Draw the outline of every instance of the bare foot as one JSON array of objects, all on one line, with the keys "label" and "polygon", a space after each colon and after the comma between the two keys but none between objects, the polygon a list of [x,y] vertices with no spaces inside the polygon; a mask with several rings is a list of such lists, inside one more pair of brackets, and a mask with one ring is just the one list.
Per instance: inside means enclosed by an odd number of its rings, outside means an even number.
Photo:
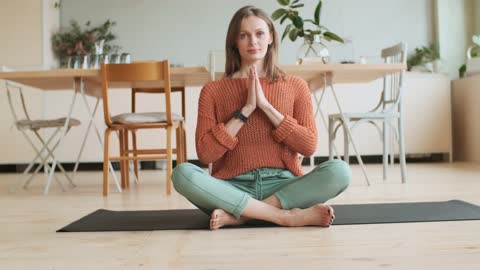
[{"label": "bare foot", "polygon": [[216,209],[212,212],[210,222],[210,228],[211,230],[215,230],[220,228],[224,226],[240,225],[245,223],[247,221],[243,218],[237,218],[231,214],[221,209]]},{"label": "bare foot", "polygon": [[318,204],[306,209],[290,209],[285,221],[285,225],[288,226],[295,227],[312,225],[315,226],[328,227],[332,224],[335,217],[333,208],[331,206],[322,204]]}]

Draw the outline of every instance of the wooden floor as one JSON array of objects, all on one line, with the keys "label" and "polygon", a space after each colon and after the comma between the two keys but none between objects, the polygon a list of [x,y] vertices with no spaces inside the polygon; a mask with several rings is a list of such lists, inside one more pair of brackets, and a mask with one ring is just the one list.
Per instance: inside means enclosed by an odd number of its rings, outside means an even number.
[{"label": "wooden floor", "polygon": [[[87,233],[54,233],[57,229],[99,208],[122,210],[193,208],[191,204],[176,193],[169,197],[165,197],[165,171],[144,171],[140,173],[143,182],[120,194],[111,186],[112,193],[107,199],[101,196],[101,172],[82,172],[77,175],[77,188],[63,192],[54,184],[49,195],[43,197],[42,190],[45,184],[42,176],[35,180],[29,190],[22,190],[12,195],[7,189],[22,179],[20,174],[0,174],[0,269],[222,269],[390,269],[480,269],[480,221],[474,221],[335,226],[328,229],[310,227],[306,228],[269,228],[208,231],[174,231]],[[367,169],[372,178],[372,187],[366,187],[359,166],[353,166],[354,177],[348,190],[330,202],[337,204],[348,203],[422,201],[436,201],[458,199],[480,204],[480,165],[461,163],[438,163],[434,164],[408,164],[408,184],[400,184],[399,166],[389,169],[390,177],[386,182],[381,181],[381,165],[368,165]]]}]

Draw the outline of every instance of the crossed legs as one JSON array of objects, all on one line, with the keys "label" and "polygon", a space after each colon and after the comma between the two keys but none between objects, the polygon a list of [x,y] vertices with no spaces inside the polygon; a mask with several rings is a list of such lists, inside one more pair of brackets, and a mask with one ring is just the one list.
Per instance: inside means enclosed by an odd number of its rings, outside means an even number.
[{"label": "crossed legs", "polygon": [[200,168],[192,164],[184,163],[176,167],[172,175],[173,183],[177,191],[198,207],[211,215],[210,228],[217,229],[223,226],[242,224],[251,219],[265,220],[283,226],[305,226],[310,225],[328,227],[333,222],[334,212],[332,208],[324,203],[339,194],[347,188],[352,174],[347,164],[339,160],[332,160],[321,164],[304,176],[287,179],[288,185],[284,185],[262,201],[256,199],[226,181],[214,178],[206,173]]}]

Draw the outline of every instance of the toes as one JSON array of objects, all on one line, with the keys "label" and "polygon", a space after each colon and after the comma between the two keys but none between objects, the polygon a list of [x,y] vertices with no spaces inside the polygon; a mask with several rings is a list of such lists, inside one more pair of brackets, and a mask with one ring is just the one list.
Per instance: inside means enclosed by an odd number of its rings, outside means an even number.
[{"label": "toes", "polygon": [[215,230],[219,229],[222,225],[218,214],[214,213],[212,213],[212,218],[210,220],[210,230]]},{"label": "toes", "polygon": [[333,223],[333,219],[328,219],[330,220],[325,220],[324,225],[324,227],[330,227]]},{"label": "toes", "polygon": [[328,214],[332,215],[333,217],[334,213],[334,209],[330,206],[327,206],[328,208]]},{"label": "toes", "polygon": [[210,221],[210,226],[209,224],[210,229],[213,229],[214,225],[214,221],[212,218]]},{"label": "toes", "polygon": [[212,230],[216,230],[218,227],[217,221],[215,220],[213,220],[210,224],[210,229]]},{"label": "toes", "polygon": [[217,227],[219,221],[218,219],[218,215],[214,214],[216,215],[212,214],[213,217],[210,220],[210,228],[211,230],[215,230]]},{"label": "toes", "polygon": [[219,215],[217,210],[214,210],[211,215],[210,224],[210,230],[216,230],[218,227],[219,219]]},{"label": "toes", "polygon": [[335,214],[334,216],[333,212],[330,220],[330,225],[333,224],[333,223],[335,219]]}]

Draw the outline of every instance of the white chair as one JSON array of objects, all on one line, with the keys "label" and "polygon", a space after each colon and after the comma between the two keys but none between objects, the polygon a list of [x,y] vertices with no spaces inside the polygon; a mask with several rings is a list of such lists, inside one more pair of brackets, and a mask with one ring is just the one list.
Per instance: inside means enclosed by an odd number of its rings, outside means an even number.
[{"label": "white chair", "polygon": [[[22,89],[22,85],[6,81],[6,91],[10,109],[14,120],[14,124],[26,139],[36,153],[36,155],[24,171],[23,175],[33,172],[25,181],[12,189],[14,192],[21,185],[26,189],[36,174],[43,168],[47,176],[53,168],[49,164],[50,160],[54,162],[62,172],[72,187],[76,187],[73,181],[69,176],[60,162],[56,161],[54,154],[55,149],[59,146],[64,136],[62,136],[62,128],[66,129],[64,135],[73,127],[80,125],[80,121],[69,117],[70,116],[56,119],[39,119],[33,120],[28,113],[26,101]],[[15,103],[13,98],[14,94],[11,88],[16,88],[18,93],[24,117],[20,118],[15,109],[14,104]],[[48,193],[52,178],[49,176],[44,192],[45,196]],[[55,129],[48,137],[43,135],[42,129]],[[64,192],[66,190],[54,173],[53,176]],[[33,138],[26,133],[30,130],[33,134]],[[38,160],[39,164],[33,171],[33,169]],[[40,148],[37,147],[39,142]]]},{"label": "white chair", "polygon": [[[402,93],[404,86],[404,71],[389,75],[383,77],[383,87],[379,102],[376,107],[367,112],[359,113],[345,113],[345,123],[343,123],[340,114],[335,114],[329,115],[329,158],[333,160],[333,143],[339,128],[342,127],[345,135],[345,127],[349,126],[352,133],[357,125],[363,123],[369,123],[374,125],[378,131],[383,144],[383,179],[387,179],[387,170],[389,150],[389,144],[393,144],[389,137],[389,132],[394,130],[393,139],[398,142],[399,150],[399,156],[401,168],[401,175],[402,183],[406,183],[406,172],[405,145],[403,125],[402,102]],[[407,46],[404,42],[382,50],[381,55],[386,63],[406,63],[407,53]],[[349,163],[349,140],[348,136],[344,136],[344,160]],[[391,148],[390,161],[393,165],[394,159],[394,147]],[[382,123],[382,128],[377,124]],[[397,126],[393,123],[397,120]]]}]

